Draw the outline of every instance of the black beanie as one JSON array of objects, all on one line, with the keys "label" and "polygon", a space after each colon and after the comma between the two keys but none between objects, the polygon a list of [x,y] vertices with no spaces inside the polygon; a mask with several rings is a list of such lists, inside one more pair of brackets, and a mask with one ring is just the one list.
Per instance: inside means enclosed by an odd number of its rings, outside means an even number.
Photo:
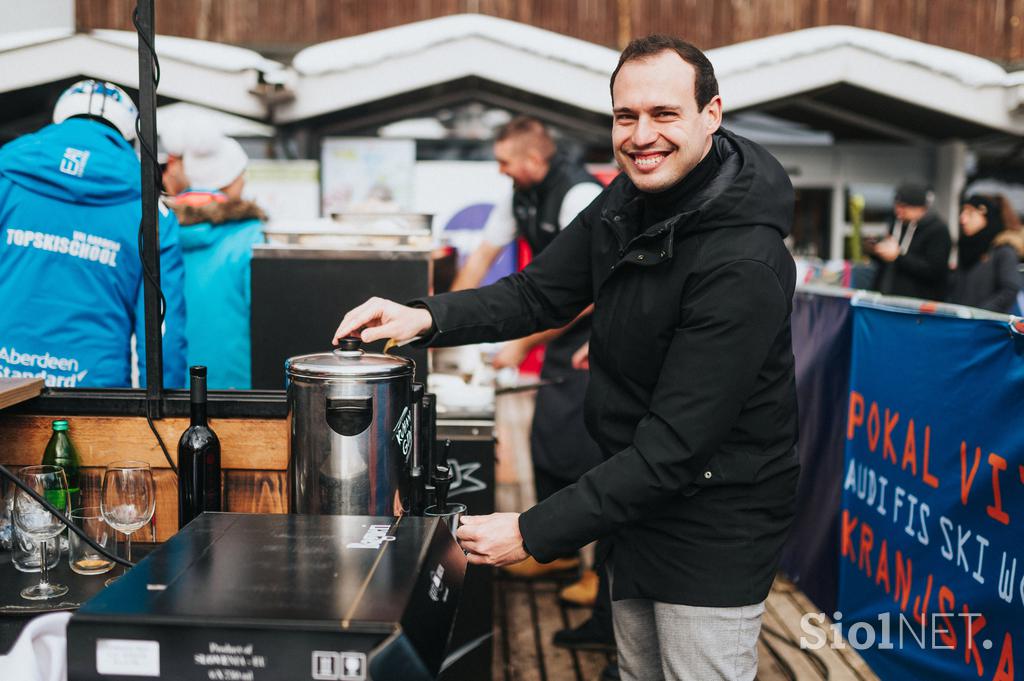
[{"label": "black beanie", "polygon": [[923,185],[915,183],[903,183],[897,188],[894,201],[905,205],[912,206],[923,207],[927,206],[927,188]]}]

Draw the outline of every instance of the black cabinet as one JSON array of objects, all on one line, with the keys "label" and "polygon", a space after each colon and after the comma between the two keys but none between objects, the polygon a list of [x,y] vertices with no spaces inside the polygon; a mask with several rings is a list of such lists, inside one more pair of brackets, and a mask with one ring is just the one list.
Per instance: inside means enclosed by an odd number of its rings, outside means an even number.
[{"label": "black cabinet", "polygon": [[[346,311],[375,296],[402,302],[429,294],[431,277],[430,251],[416,250],[385,251],[381,250],[332,250],[290,246],[262,245],[254,249],[251,267],[251,336],[252,388],[257,389],[283,389],[285,385],[284,363],[289,357],[330,350],[334,332]],[[427,369],[426,349],[405,347],[392,351],[416,362],[416,380],[424,383]],[[382,352],[383,340],[366,347],[369,352]]]}]

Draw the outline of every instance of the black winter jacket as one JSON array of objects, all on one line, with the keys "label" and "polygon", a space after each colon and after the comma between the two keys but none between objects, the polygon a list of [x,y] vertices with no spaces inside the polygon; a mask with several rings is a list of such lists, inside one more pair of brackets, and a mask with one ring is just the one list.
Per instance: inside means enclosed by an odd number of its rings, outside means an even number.
[{"label": "black winter jacket", "polygon": [[[898,256],[892,263],[876,260],[878,268],[873,288],[886,295],[903,296],[936,301],[944,301],[949,274],[949,259],[952,243],[948,227],[942,219],[928,212],[919,221],[906,253]],[[889,227],[889,234],[893,235],[895,223]]]},{"label": "black winter jacket", "polygon": [[430,309],[438,330],[431,344],[448,345],[513,338],[565,324],[589,303],[595,302],[590,352],[591,378],[586,401],[587,426],[607,459],[573,484],[523,514],[519,522],[527,550],[540,561],[551,560],[600,537],[610,537],[615,599],[639,598],[701,606],[731,607],[759,602],[767,596],[792,517],[797,479],[795,383],[789,320],[796,268],[782,241],[792,222],[793,191],[786,173],[774,158],[758,145],[723,130],[713,136],[721,166],[679,213],[637,235],[646,197],[622,174],[524,270],[483,289],[447,294],[419,301]]},{"label": "black winter jacket", "polygon": [[952,274],[949,302],[1008,314],[1013,311],[1018,293],[1023,283],[1019,270],[1019,264],[1024,254],[1024,240],[1019,233],[1005,232],[997,237],[994,246],[982,259],[967,270],[957,270]]}]

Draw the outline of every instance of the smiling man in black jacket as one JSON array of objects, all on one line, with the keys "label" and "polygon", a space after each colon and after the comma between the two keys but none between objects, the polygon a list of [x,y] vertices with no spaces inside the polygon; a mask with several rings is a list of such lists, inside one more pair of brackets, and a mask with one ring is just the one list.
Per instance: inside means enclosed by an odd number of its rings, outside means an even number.
[{"label": "smiling man in black jacket", "polygon": [[375,298],[344,316],[337,337],[360,331],[364,341],[424,335],[430,345],[451,345],[513,338],[565,324],[594,302],[586,415],[589,430],[603,451],[606,461],[529,511],[466,518],[458,534],[471,562],[502,565],[530,556],[545,562],[601,537],[609,537],[614,619],[623,679],[750,680],[756,674],[756,645],[763,607],[793,515],[798,472],[795,450],[797,423],[790,317],[795,275],[793,262],[783,243],[792,223],[793,191],[781,165],[760,146],[721,129],[722,105],[711,64],[698,49],[673,37],[651,36],[629,44],[612,76],[613,147],[623,173],[526,269],[485,288],[423,299],[407,306]]}]

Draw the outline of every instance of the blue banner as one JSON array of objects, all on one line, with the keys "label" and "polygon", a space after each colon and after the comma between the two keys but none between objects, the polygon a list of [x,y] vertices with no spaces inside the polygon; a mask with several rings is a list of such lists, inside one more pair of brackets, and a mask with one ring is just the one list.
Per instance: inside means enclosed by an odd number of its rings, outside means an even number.
[{"label": "blue banner", "polygon": [[1024,361],[1019,342],[1005,322],[954,318],[855,305],[850,389],[846,402],[846,441],[840,522],[840,592],[835,624],[883,680],[926,679],[933,681],[960,679],[1012,680],[1024,676],[1024,426]]},{"label": "blue banner", "polygon": [[799,437],[797,447],[801,464],[801,473],[797,499],[797,512],[779,569],[796,583],[817,607],[829,613],[836,609],[838,592],[839,526],[845,435],[845,415],[851,357],[852,313],[849,296],[800,291],[795,294],[791,319],[799,412]]}]

